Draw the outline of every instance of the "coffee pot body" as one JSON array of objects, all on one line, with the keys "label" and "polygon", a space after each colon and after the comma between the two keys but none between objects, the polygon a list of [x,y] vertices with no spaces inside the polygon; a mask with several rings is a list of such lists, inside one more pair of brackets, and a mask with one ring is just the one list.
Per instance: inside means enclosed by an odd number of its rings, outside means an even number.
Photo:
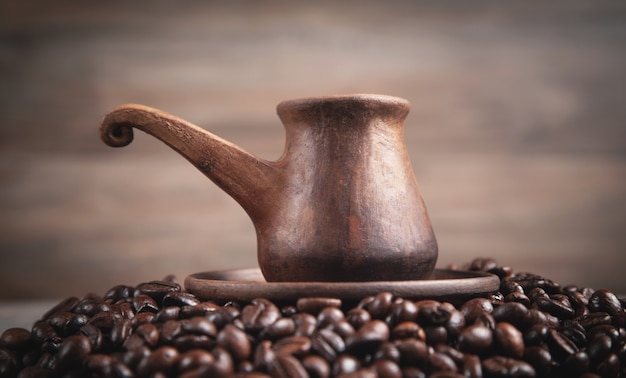
[{"label": "coffee pot body", "polygon": [[158,138],[182,155],[240,204],[253,222],[257,235],[257,254],[259,266],[267,281],[380,281],[409,280],[427,278],[435,267],[438,251],[436,239],[410,163],[404,140],[403,125],[410,108],[408,101],[396,97],[375,95],[349,95],[298,99],[279,103],[277,112],[285,128],[286,137],[283,155],[276,161],[266,161],[251,154],[207,131],[170,114],[140,105],[125,105],[112,110],[101,123],[101,137],[109,145],[119,147],[132,142],[132,128],[138,128]]}]

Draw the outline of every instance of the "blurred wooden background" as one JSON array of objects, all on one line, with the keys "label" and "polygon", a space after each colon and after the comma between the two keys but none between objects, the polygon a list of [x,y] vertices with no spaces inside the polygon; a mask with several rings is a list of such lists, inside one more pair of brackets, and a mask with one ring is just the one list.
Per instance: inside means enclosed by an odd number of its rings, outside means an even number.
[{"label": "blurred wooden background", "polygon": [[60,297],[102,292],[117,283],[135,284],[174,273],[182,280],[188,273],[256,265],[254,229],[243,210],[186,161],[157,140],[138,132],[132,145],[116,151],[99,141],[98,123],[106,112],[118,104],[133,102],[160,108],[205,128],[266,159],[275,160],[282,152],[285,135],[275,112],[276,103],[291,98],[347,93],[379,93],[404,97],[413,103],[405,131],[408,148],[440,245],[439,267],[488,255],[513,268],[542,274],[565,284],[607,288],[626,294],[626,3],[589,1],[537,2],[446,1],[330,2],[171,2],[167,1],[99,2],[42,1],[16,2],[0,1],[0,299]]}]

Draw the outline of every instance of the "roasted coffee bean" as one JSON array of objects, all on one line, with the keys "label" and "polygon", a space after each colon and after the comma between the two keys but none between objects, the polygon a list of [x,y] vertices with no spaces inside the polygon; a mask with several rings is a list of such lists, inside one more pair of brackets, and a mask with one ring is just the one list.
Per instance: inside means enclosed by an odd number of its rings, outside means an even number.
[{"label": "roasted coffee bean", "polygon": [[26,366],[35,365],[41,356],[42,352],[41,350],[37,348],[33,345],[27,350],[22,352],[21,356],[22,356],[21,360],[22,366]]},{"label": "roasted coffee bean", "polygon": [[380,320],[371,320],[356,331],[357,332],[346,339],[346,350],[357,354],[366,353],[372,353],[383,343],[389,339],[389,335],[390,333],[389,328],[386,323]]},{"label": "roasted coffee bean", "polygon": [[73,335],[66,338],[61,345],[56,355],[56,368],[60,371],[67,371],[82,364],[82,360],[91,353],[92,350],[89,338],[83,335]]},{"label": "roasted coffee bean", "polygon": [[623,308],[621,302],[617,296],[613,293],[605,289],[601,289],[594,292],[589,299],[588,304],[589,307],[592,312],[605,312],[614,317],[623,317]]},{"label": "roasted coffee bean", "polygon": [[535,377],[536,375],[535,369],[529,364],[524,361],[502,356],[496,356],[485,359],[481,365],[486,376],[501,377]]},{"label": "roasted coffee bean", "polygon": [[199,335],[205,335],[211,337],[217,337],[217,327],[206,317],[197,316],[190,319],[184,319],[180,321],[183,332]]},{"label": "roasted coffee bean", "polygon": [[338,357],[334,362],[332,372],[334,376],[338,376],[344,374],[348,374],[356,372],[361,366],[359,360],[351,355],[343,354]]},{"label": "roasted coffee bean", "polygon": [[344,339],[346,339],[353,335],[356,332],[354,328],[351,324],[344,320],[332,325],[326,327],[339,335]]},{"label": "roasted coffee bean", "polygon": [[246,377],[247,376],[254,371],[254,368],[253,363],[247,360],[243,360],[238,362],[236,367],[235,370],[240,373],[246,373]]},{"label": "roasted coffee bean", "polygon": [[396,346],[400,354],[400,366],[409,366],[411,365],[416,366],[426,363],[428,357],[429,351],[428,347],[425,342],[415,339],[407,339],[396,342]]},{"label": "roasted coffee bean", "polygon": [[103,338],[102,333],[98,328],[90,324],[88,324],[80,329],[80,333],[88,338],[93,351],[99,351],[101,350]]},{"label": "roasted coffee bean", "polygon": [[163,323],[169,320],[174,320],[179,319],[180,311],[180,307],[173,306],[169,306],[163,308],[158,311],[152,321],[156,323]]},{"label": "roasted coffee bean", "polygon": [[356,329],[360,328],[364,324],[371,320],[371,316],[369,312],[362,308],[352,308],[346,315],[346,320]]},{"label": "roasted coffee bean", "polygon": [[424,341],[426,340],[426,335],[424,330],[417,323],[408,321],[397,324],[392,330],[391,333],[391,339],[394,340],[411,338],[415,338]]},{"label": "roasted coffee bean", "polygon": [[488,273],[491,273],[496,275],[502,280],[509,277],[513,274],[513,270],[511,267],[507,266],[497,266],[497,267],[487,270]]},{"label": "roasted coffee bean", "polygon": [[177,337],[173,342],[172,345],[177,349],[182,352],[187,351],[193,349],[205,349],[209,350],[215,344],[214,339],[206,335],[192,334],[188,334]]},{"label": "roasted coffee bean", "polygon": [[276,341],[273,345],[273,349],[277,356],[282,355],[292,355],[301,356],[307,354],[311,348],[311,341],[308,337],[292,336]]},{"label": "roasted coffee bean", "polygon": [[496,322],[507,322],[519,328],[523,328],[528,325],[528,310],[523,304],[515,302],[509,302],[498,306],[493,309],[492,315]]},{"label": "roasted coffee bean", "polygon": [[141,361],[151,353],[150,349],[144,345],[139,346],[139,347],[131,349],[127,349],[125,353],[123,354],[122,358],[122,362],[132,368],[136,368]]},{"label": "roasted coffee bean", "polygon": [[203,316],[207,314],[212,312],[221,310],[222,307],[212,302],[203,302],[193,306],[181,306],[180,317],[183,318],[190,318],[196,316]]},{"label": "roasted coffee bean", "polygon": [[444,325],[448,321],[451,312],[455,310],[454,306],[448,303],[443,303],[432,300],[422,300],[415,303],[418,308],[418,322],[427,326],[435,326]]},{"label": "roasted coffee bean", "polygon": [[132,332],[132,328],[131,321],[127,319],[123,319],[115,323],[111,329],[110,334],[110,341],[114,347],[121,347],[124,343],[125,340],[129,337]]},{"label": "roasted coffee bean", "polygon": [[403,367],[402,369],[401,367],[402,374],[404,378],[425,378],[427,377],[425,373],[420,369],[416,367]]},{"label": "roasted coffee bean", "polygon": [[377,378],[377,374],[375,370],[374,369],[362,367],[355,371],[356,372],[341,374],[336,377],[338,378]]},{"label": "roasted coffee bean", "polygon": [[555,329],[550,329],[548,335],[548,344],[552,355],[560,359],[565,358],[577,352],[578,348],[568,337],[564,335],[560,332]]},{"label": "roasted coffee bean", "polygon": [[303,312],[309,313],[313,315],[317,315],[322,309],[329,307],[333,307],[340,308],[342,303],[341,299],[335,298],[311,297],[299,298],[296,303],[296,307],[298,311]]},{"label": "roasted coffee bean", "polygon": [[589,340],[593,340],[595,337],[603,335],[610,337],[614,345],[619,345],[620,342],[626,341],[626,340],[622,339],[623,335],[621,335],[619,330],[611,325],[600,325],[590,329],[587,334]]},{"label": "roasted coffee bean", "polygon": [[341,309],[334,307],[329,307],[322,309],[319,313],[317,317],[317,323],[318,327],[322,328],[333,325],[345,320],[345,316]]},{"label": "roasted coffee bean", "polygon": [[504,299],[505,302],[515,302],[523,304],[525,307],[529,307],[531,303],[530,299],[522,292],[512,292],[508,294],[507,294]]},{"label": "roasted coffee bean", "polygon": [[244,307],[241,313],[241,318],[246,329],[254,331],[258,331],[270,325],[280,318],[281,314],[279,309],[270,301],[263,299],[254,299],[250,304]]},{"label": "roasted coffee bean", "polygon": [[519,277],[514,277],[515,281],[521,285],[524,290],[524,292],[528,292],[534,288],[541,288],[547,292],[545,293],[551,294],[558,293],[561,289],[560,285],[548,279],[541,277],[537,275],[531,275],[524,277],[523,275],[519,275]]},{"label": "roasted coffee bean", "polygon": [[295,336],[303,336],[310,337],[316,329],[317,322],[316,318],[309,314],[305,313],[298,313],[293,316],[294,324],[295,322],[296,329],[294,333]]},{"label": "roasted coffee bean", "polygon": [[429,344],[434,345],[441,343],[445,343],[448,338],[448,333],[446,328],[442,325],[435,326],[431,325],[423,328],[425,335],[426,340]]},{"label": "roasted coffee bean", "polygon": [[273,340],[294,335],[296,328],[296,324],[292,318],[281,318],[276,321],[270,325],[260,331],[259,336],[260,338]]},{"label": "roasted coffee bean", "polygon": [[44,320],[59,312],[76,312],[75,307],[80,301],[80,299],[76,297],[68,297],[60,302],[45,313],[42,317]]},{"label": "roasted coffee bean", "polygon": [[391,293],[387,292],[383,292],[378,294],[367,304],[366,309],[370,314],[371,318],[374,319],[384,320],[387,316],[393,302],[394,297]]},{"label": "roasted coffee bean", "polygon": [[113,376],[119,378],[135,378],[136,375],[130,367],[119,361],[114,360],[110,368],[106,373],[109,373]]},{"label": "roasted coffee bean", "polygon": [[608,313],[604,312],[593,312],[583,316],[578,320],[581,325],[586,329],[590,329],[599,325],[610,325],[612,322],[612,318]]},{"label": "roasted coffee bean", "polygon": [[576,313],[567,299],[567,303],[550,298],[539,298],[533,303],[540,310],[562,319],[572,319]]},{"label": "roasted coffee bean", "polygon": [[498,292],[494,293],[492,293],[487,295],[486,298],[487,299],[495,306],[495,305],[499,305],[503,303],[504,301],[504,297],[502,293]]},{"label": "roasted coffee bean", "polygon": [[596,364],[606,358],[611,351],[613,346],[613,343],[610,337],[606,335],[599,335],[591,340],[587,346],[587,352],[592,364]]},{"label": "roasted coffee bean", "polygon": [[124,342],[124,349],[128,351],[128,350],[132,350],[144,347],[146,347],[146,343],[144,338],[140,335],[136,334],[131,334]]},{"label": "roasted coffee bean", "polygon": [[117,285],[108,290],[104,296],[104,299],[110,299],[113,303],[118,301],[127,299],[132,297],[134,292],[134,287],[125,285]]},{"label": "roasted coffee bean", "polygon": [[43,367],[37,366],[26,366],[19,372],[18,378],[51,378],[55,376],[54,372],[51,370]]},{"label": "roasted coffee bean", "polygon": [[141,325],[147,323],[151,323],[156,316],[156,314],[152,312],[140,312],[142,313],[138,313],[131,319],[131,323],[134,329]]},{"label": "roasted coffee bean", "polygon": [[438,344],[434,347],[434,351],[444,354],[450,357],[457,365],[461,365],[465,356],[466,355],[462,352],[446,344]]},{"label": "roasted coffee bean", "polygon": [[149,281],[151,282],[141,283],[135,287],[134,295],[135,297],[142,294],[149,296],[159,303],[160,303],[165,295],[169,293],[181,291],[181,287],[179,284],[165,281]]},{"label": "roasted coffee bean", "polygon": [[456,364],[453,359],[449,356],[445,354],[437,352],[429,354],[428,363],[430,369],[436,372],[457,372],[458,370]]},{"label": "roasted coffee bean", "polygon": [[193,294],[185,292],[167,292],[163,297],[162,302],[162,306],[174,306],[178,307],[187,306],[194,306],[200,303],[200,302]]},{"label": "roasted coffee bean", "polygon": [[455,309],[452,309],[449,317],[447,321],[444,326],[447,332],[448,338],[456,338],[461,333],[465,326],[465,318],[461,312]]},{"label": "roasted coffee bean", "polygon": [[152,352],[141,360],[137,368],[137,372],[142,376],[153,376],[154,374],[161,373],[167,376],[173,372],[178,364],[179,356],[178,350],[170,346],[162,346]]},{"label": "roasted coffee bean", "polygon": [[469,270],[478,271],[486,271],[497,268],[497,264],[494,258],[475,258],[470,264],[468,268]]},{"label": "roasted coffee bean", "polygon": [[331,372],[331,368],[329,363],[324,359],[319,356],[311,354],[307,356],[302,359],[302,364],[308,374],[312,378],[326,378],[330,377]]},{"label": "roasted coffee bean", "polygon": [[578,348],[582,348],[586,345],[588,341],[585,330],[579,323],[571,321],[572,322],[564,322],[563,326],[559,330],[574,343]]},{"label": "roasted coffee bean", "polygon": [[547,339],[550,328],[544,324],[534,324],[525,331],[523,335],[524,337],[525,344],[529,346],[535,346],[543,344]]},{"label": "roasted coffee bean", "polygon": [[159,333],[157,327],[153,324],[147,323],[141,325],[135,329],[134,334],[141,337],[144,341],[147,346],[152,347],[156,346],[159,340]]},{"label": "roasted coffee bean", "polygon": [[112,310],[111,309],[110,305],[104,302],[98,298],[90,297],[86,297],[78,302],[72,308],[72,312],[79,314],[83,314],[92,317],[98,313],[108,311]]},{"label": "roasted coffee bean", "polygon": [[[48,318],[47,318],[46,322],[52,326],[55,330],[57,334],[61,336],[65,336],[68,325],[74,316],[74,314],[70,312],[58,312]],[[99,315],[101,314],[96,314]]]},{"label": "roasted coffee bean", "polygon": [[382,359],[392,361],[396,363],[400,363],[401,356],[400,352],[394,343],[389,342],[385,342],[378,348],[374,355],[374,360],[378,360]]},{"label": "roasted coffee bean", "polygon": [[415,321],[418,313],[418,309],[414,302],[400,298],[396,298],[392,304],[388,315],[384,321],[392,327],[399,323],[407,321]]},{"label": "roasted coffee bean", "polygon": [[102,376],[111,370],[114,360],[110,355],[102,354],[93,354],[86,356],[82,364],[87,370],[90,374]]},{"label": "roasted coffee bean", "polygon": [[399,366],[395,362],[388,360],[378,360],[373,363],[373,368],[376,372],[378,378],[402,378],[402,372]]},{"label": "roasted coffee bean", "polygon": [[366,296],[362,298],[359,302],[356,307],[359,308],[367,309],[367,306],[374,300],[374,296],[370,295],[371,296]]},{"label": "roasted coffee bean", "polygon": [[558,327],[561,321],[556,317],[548,313],[546,313],[537,309],[532,308],[527,310],[524,328],[537,324],[544,324],[552,328]]},{"label": "roasted coffee bean", "polygon": [[[225,325],[230,323],[234,321],[232,313],[224,308],[221,308],[214,311],[208,312],[203,316],[212,323],[219,329],[223,328]],[[237,320],[242,320],[241,318]]]},{"label": "roasted coffee bean", "polygon": [[172,341],[182,333],[182,326],[180,321],[170,320],[162,324],[159,329],[160,340],[167,344],[171,343]]},{"label": "roasted coffee bean", "polygon": [[496,324],[493,336],[496,346],[500,349],[497,349],[505,356],[520,359],[524,356],[524,339],[522,333],[515,327],[511,323],[501,322]]},{"label": "roasted coffee bean", "polygon": [[485,313],[490,314],[493,310],[493,304],[488,299],[484,298],[474,298],[469,300],[462,305],[460,310],[465,318],[465,324],[471,324],[475,322],[479,315]]},{"label": "roasted coffee bean", "polygon": [[22,351],[28,348],[33,345],[34,340],[32,339],[31,332],[23,328],[16,327],[12,328],[9,328],[4,331],[0,337],[0,347],[8,349],[14,351]]},{"label": "roasted coffee bean", "polygon": [[75,334],[79,333],[82,327],[89,323],[90,318],[88,316],[81,314],[74,314],[66,326],[64,334],[68,335]]},{"label": "roasted coffee bean", "polygon": [[203,365],[203,366],[185,371],[178,375],[178,378],[198,378],[211,377],[211,371],[210,373],[211,365]]},{"label": "roasted coffee bean", "polygon": [[122,319],[120,315],[112,312],[113,311],[105,311],[99,313],[95,315],[89,320],[88,324],[92,325],[98,328],[103,332],[109,332],[113,326],[116,321],[120,321]]},{"label": "roasted coffee bean", "polygon": [[465,377],[470,378],[482,378],[483,374],[482,371],[482,367],[480,359],[477,355],[469,354],[465,354],[462,363],[462,367],[461,371]]},{"label": "roasted coffee bean", "polygon": [[16,354],[12,351],[5,349],[0,348],[0,376],[4,376],[8,377],[10,376],[14,376],[18,369],[18,359]]},{"label": "roasted coffee bean", "polygon": [[48,352],[43,352],[40,357],[36,364],[36,366],[51,370],[56,369],[56,363],[55,356],[52,354]]},{"label": "roasted coffee bean", "polygon": [[289,318],[298,313],[298,312],[297,308],[293,305],[286,305],[281,308],[281,314],[283,317],[287,317]]},{"label": "roasted coffee bean", "polygon": [[187,351],[180,355],[178,362],[178,371],[184,372],[189,370],[196,369],[203,366],[208,366],[214,363],[214,356],[209,352],[205,350],[201,349],[193,349]]},{"label": "roasted coffee bean", "polygon": [[63,338],[59,337],[55,337],[55,338],[48,339],[41,344],[41,351],[43,352],[56,353],[61,345],[63,341]]},{"label": "roasted coffee bean", "polygon": [[134,310],[138,313],[144,312],[148,312],[157,313],[159,310],[157,303],[153,298],[145,294],[138,294],[132,298],[132,303]]},{"label": "roasted coffee bean", "polygon": [[528,298],[531,302],[535,302],[538,298],[549,298],[549,295],[541,288],[536,287],[538,288],[534,288],[527,293]]},{"label": "roasted coffee bean", "polygon": [[332,361],[345,350],[345,342],[340,336],[331,330],[327,329],[321,329],[311,337],[311,346],[314,350],[328,361]]},{"label": "roasted coffee bean", "polygon": [[264,340],[259,343],[256,348],[254,352],[254,364],[255,369],[262,371],[268,371],[269,366],[273,363],[276,358],[276,354],[272,348],[272,344],[269,340]]},{"label": "roasted coffee bean", "polygon": [[602,361],[598,364],[595,370],[600,376],[605,377],[618,377],[620,372],[620,363],[619,359],[615,353],[611,353]]},{"label": "roasted coffee bean", "polygon": [[508,279],[506,280],[502,280],[500,286],[500,290],[503,295],[505,295],[505,297],[513,293],[517,293],[524,294],[524,290],[520,284],[512,279]]},{"label": "roasted coffee bean", "polygon": [[590,367],[590,359],[587,353],[583,351],[579,351],[567,357],[566,357],[562,364],[564,372],[572,376],[588,371]]},{"label": "roasted coffee bean", "polygon": [[251,355],[252,347],[250,342],[245,332],[230,324],[228,324],[221,330],[217,336],[217,345],[229,352],[232,357],[237,361],[241,361],[246,359]]},{"label": "roasted coffee bean", "polygon": [[458,341],[458,348],[462,351],[468,353],[481,354],[487,351],[491,347],[493,339],[493,334],[490,329],[481,324],[473,324],[464,329],[459,336]]},{"label": "roasted coffee bean", "polygon": [[55,338],[59,336],[53,326],[43,321],[37,321],[33,326],[31,332],[33,339],[38,343],[42,343],[49,339]]},{"label": "roasted coffee bean", "polygon": [[273,377],[280,378],[309,378],[308,374],[306,370],[299,360],[292,356],[288,355],[279,355],[269,367],[269,372]]}]

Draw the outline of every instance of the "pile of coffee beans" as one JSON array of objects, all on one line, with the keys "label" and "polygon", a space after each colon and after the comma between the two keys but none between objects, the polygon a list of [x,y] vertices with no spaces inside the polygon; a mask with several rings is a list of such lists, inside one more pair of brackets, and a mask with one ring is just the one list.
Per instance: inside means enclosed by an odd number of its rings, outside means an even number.
[{"label": "pile of coffee beans", "polygon": [[336,298],[301,298],[291,303],[276,303],[260,298],[246,303],[202,301],[182,289],[173,277],[132,286],[121,285],[112,288],[104,296],[88,295],[83,298],[69,297],[50,310],[28,330],[20,328],[7,329],[0,337],[0,377],[381,377],[626,377],[626,316],[624,301],[609,291],[561,285],[539,275],[513,272],[509,267],[498,266],[494,260],[480,258],[460,268],[497,274],[502,279],[499,292],[454,303],[442,301],[403,299],[384,292],[364,298],[359,303],[348,303]]}]

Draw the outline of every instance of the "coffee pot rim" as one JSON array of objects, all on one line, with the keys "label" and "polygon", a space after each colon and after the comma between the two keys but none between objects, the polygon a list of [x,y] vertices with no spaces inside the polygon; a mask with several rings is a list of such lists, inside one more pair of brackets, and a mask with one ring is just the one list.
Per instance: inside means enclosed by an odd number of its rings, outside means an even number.
[{"label": "coffee pot rim", "polygon": [[394,105],[408,106],[410,105],[409,101],[403,98],[395,96],[379,94],[357,93],[351,94],[339,94],[335,95],[313,96],[297,98],[283,101],[278,104],[279,108],[287,106],[308,105],[327,102],[357,102],[368,103],[372,102],[383,103],[388,103]]}]

